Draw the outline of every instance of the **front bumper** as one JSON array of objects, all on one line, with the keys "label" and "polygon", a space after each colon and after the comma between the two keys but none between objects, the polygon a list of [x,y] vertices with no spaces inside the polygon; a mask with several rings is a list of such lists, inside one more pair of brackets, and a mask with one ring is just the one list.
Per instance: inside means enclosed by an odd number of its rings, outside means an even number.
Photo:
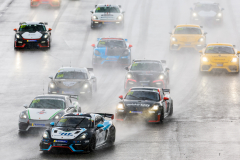
[{"label": "front bumper", "polygon": [[183,48],[193,48],[197,51],[198,51],[204,48],[205,44],[205,42],[179,42],[175,41],[177,42],[170,42],[170,50],[179,50]]},{"label": "front bumper", "polygon": [[60,140],[46,139],[42,139],[39,145],[40,147],[40,151],[52,151],[54,149],[59,149],[63,148],[68,149],[72,152],[79,152],[88,151],[89,145],[89,139],[83,140]]},{"label": "front bumper", "polygon": [[123,20],[93,20],[92,18],[91,23],[92,27],[100,27],[104,25],[122,25],[123,24]]},{"label": "front bumper", "polygon": [[200,68],[201,71],[206,72],[211,72],[211,71],[216,69],[219,70],[227,70],[229,72],[239,72],[239,62],[234,62],[222,63],[218,62],[220,63],[203,62],[202,61]]},{"label": "front bumper", "polygon": [[89,88],[84,90],[85,89],[74,89],[76,88],[72,89],[68,89],[56,88],[49,88],[48,91],[49,94],[64,94],[75,95],[79,95],[81,97],[87,97],[91,96],[92,92],[91,94],[90,86]]},{"label": "front bumper", "polygon": [[167,87],[165,87],[166,85],[166,81],[164,80],[147,81],[139,81],[132,79],[126,79],[125,82],[124,89],[127,90],[133,87],[145,86],[146,88],[147,86],[150,87],[165,88]]},{"label": "front bumper", "polygon": [[33,7],[38,7],[40,5],[49,5],[53,7],[60,7],[60,2],[61,4],[60,0],[50,0],[46,1],[40,0],[31,0],[30,4],[32,8]]},{"label": "front bumper", "polygon": [[212,22],[217,23],[222,21],[222,16],[220,17],[209,17],[207,18],[198,16],[194,17],[192,16],[191,20],[194,21],[198,22],[207,23]]},{"label": "front bumper", "polygon": [[39,129],[44,128],[42,129],[47,128],[51,127],[50,126],[51,121],[52,122],[56,122],[55,123],[59,121],[57,120],[22,120],[20,119],[18,124],[19,128],[19,131],[27,131],[31,128]]},{"label": "front bumper", "polygon": [[26,39],[19,39],[15,38],[15,47],[18,48],[48,48],[50,45],[50,40],[48,39],[35,39],[37,40],[29,39],[30,40]]}]

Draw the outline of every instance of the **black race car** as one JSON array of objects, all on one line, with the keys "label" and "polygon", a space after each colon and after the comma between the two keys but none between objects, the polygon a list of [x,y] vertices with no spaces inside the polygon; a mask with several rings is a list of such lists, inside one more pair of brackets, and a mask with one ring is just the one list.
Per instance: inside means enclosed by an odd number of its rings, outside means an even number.
[{"label": "black race car", "polygon": [[91,68],[85,68],[67,67],[63,67],[58,70],[58,71],[55,76],[56,77],[49,77],[51,80],[48,86],[48,93],[51,94],[64,94],[75,95],[79,95],[79,97],[90,99],[92,98],[93,92],[97,92],[97,79],[92,72],[94,70]]},{"label": "black race car", "polygon": [[106,120],[105,117],[109,118],[114,119],[114,114],[98,113],[92,114],[74,113],[71,114],[67,114],[62,117],[57,123],[51,122],[52,128],[47,129],[44,133],[42,139],[40,143],[40,150],[46,152],[57,150],[66,148],[72,152],[94,151],[97,148],[101,146],[106,144],[113,145],[115,141],[115,135],[116,129],[111,120]]},{"label": "black race car", "polygon": [[20,48],[50,48],[51,44],[51,30],[53,29],[49,28],[47,31],[45,24],[46,25],[49,23],[37,22],[21,22],[20,25],[19,29],[16,29],[15,27],[14,31],[16,32],[14,38],[14,47],[15,49]]},{"label": "black race car", "polygon": [[168,89],[163,89],[151,87],[134,87],[129,90],[129,91],[124,98],[122,95],[118,97],[121,99],[116,108],[116,121],[134,120],[139,119],[139,118],[151,123],[152,122],[154,123],[162,121],[168,116],[171,116],[173,113],[173,101],[170,96],[170,90]]},{"label": "black race car", "polygon": [[159,61],[157,60],[133,60],[131,65],[129,67],[125,67],[125,68],[128,72],[126,74],[125,78],[124,87],[125,91],[132,87],[145,86],[161,88],[167,88],[167,86],[169,83],[169,68],[166,67],[166,61],[164,60]]}]

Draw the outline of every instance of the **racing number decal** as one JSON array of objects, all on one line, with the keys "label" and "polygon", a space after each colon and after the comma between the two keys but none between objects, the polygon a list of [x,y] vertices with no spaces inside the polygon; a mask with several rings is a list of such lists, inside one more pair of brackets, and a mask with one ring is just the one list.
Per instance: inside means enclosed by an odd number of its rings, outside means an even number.
[{"label": "racing number decal", "polygon": [[138,65],[138,63],[133,63],[132,66],[134,67]]},{"label": "racing number decal", "polygon": [[63,74],[59,74],[58,73],[57,78],[61,78],[65,75]]},{"label": "racing number decal", "polygon": [[131,91],[126,94],[128,95],[133,95],[133,93],[135,92]]},{"label": "racing number decal", "polygon": [[40,99],[35,100],[35,98],[32,103],[34,104],[35,103],[39,103],[40,101]]}]

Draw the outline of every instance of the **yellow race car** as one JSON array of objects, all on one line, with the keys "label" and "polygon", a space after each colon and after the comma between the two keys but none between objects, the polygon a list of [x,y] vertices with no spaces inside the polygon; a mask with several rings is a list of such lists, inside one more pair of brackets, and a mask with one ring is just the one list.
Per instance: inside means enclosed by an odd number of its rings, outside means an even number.
[{"label": "yellow race car", "polygon": [[239,58],[238,53],[239,55],[240,51],[238,51],[234,48],[235,46],[230,44],[222,43],[210,43],[212,44],[208,44],[206,47],[199,51],[201,53],[200,70],[202,72],[209,72],[213,70],[214,69],[224,69],[228,71],[229,72],[239,72]]},{"label": "yellow race car", "polygon": [[187,24],[183,25],[176,25],[172,32],[170,32],[171,36],[170,37],[170,43],[169,50],[171,51],[175,50],[179,50],[182,48],[193,48],[198,51],[198,50],[203,48],[206,44],[206,35],[207,33],[202,30],[202,26],[196,25]]}]

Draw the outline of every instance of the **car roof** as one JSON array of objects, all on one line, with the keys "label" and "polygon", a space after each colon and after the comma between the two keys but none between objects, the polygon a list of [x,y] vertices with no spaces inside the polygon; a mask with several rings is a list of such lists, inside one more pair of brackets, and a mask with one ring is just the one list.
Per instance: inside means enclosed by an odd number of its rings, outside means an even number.
[{"label": "car roof", "polygon": [[190,24],[179,24],[181,25],[177,25],[176,28],[181,27],[196,27],[201,29],[202,28],[198,25]]},{"label": "car roof", "polygon": [[44,22],[37,22],[27,21],[25,22],[21,22],[21,24],[36,24],[45,25]]},{"label": "car roof", "polygon": [[130,90],[130,91],[135,90],[139,90],[152,91],[152,93],[154,89],[155,90],[159,91],[160,89],[161,88],[151,87],[132,87]]},{"label": "car roof", "polygon": [[233,45],[232,44],[224,43],[211,43],[207,45],[207,47],[210,46],[228,46],[233,47]]},{"label": "car roof", "polygon": [[114,7],[120,8],[119,7],[118,5],[106,4],[98,4],[97,7],[111,7],[109,6]]},{"label": "car roof", "polygon": [[119,40],[124,41],[124,39],[122,38],[101,38],[98,40]]},{"label": "car roof", "polygon": [[154,62],[161,63],[161,61],[157,60],[143,60],[137,59],[139,60],[133,60],[133,62]]},{"label": "car roof", "polygon": [[88,72],[87,68],[83,67],[84,68],[72,67],[63,67],[59,68],[58,72],[80,72],[87,73]]},{"label": "car roof", "polygon": [[68,97],[70,96],[66,95],[62,95],[52,94],[47,94],[45,95],[39,95],[36,97],[34,98],[52,98],[61,99],[65,100],[67,96]]},{"label": "car roof", "polygon": [[214,2],[208,1],[202,1],[200,2],[194,3],[195,5],[200,4],[213,4],[217,5],[219,4]]}]

